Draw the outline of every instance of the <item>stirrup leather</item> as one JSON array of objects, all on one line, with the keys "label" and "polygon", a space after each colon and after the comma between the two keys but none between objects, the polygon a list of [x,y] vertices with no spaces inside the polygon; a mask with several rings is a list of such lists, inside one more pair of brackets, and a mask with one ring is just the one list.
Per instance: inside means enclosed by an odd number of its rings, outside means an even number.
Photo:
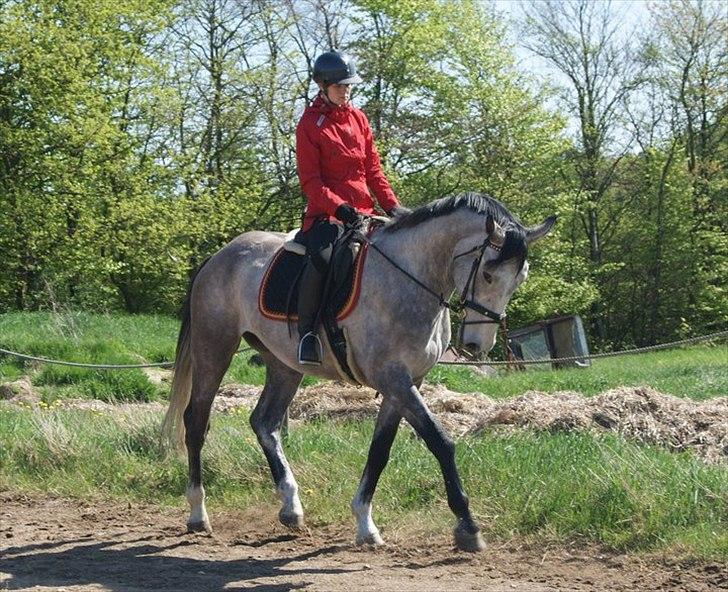
[{"label": "stirrup leather", "polygon": [[321,365],[323,356],[323,347],[319,337],[314,331],[310,331],[301,338],[299,343],[298,354],[298,362],[303,365]]}]

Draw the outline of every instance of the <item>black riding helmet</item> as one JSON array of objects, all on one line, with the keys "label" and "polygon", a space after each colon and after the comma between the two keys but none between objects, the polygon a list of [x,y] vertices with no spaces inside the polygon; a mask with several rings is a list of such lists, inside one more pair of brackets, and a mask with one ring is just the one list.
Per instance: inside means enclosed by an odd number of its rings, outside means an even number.
[{"label": "black riding helmet", "polygon": [[362,82],[362,79],[357,75],[355,65],[352,58],[335,50],[332,50],[319,56],[314,63],[313,76],[314,81],[323,84],[352,84]]}]

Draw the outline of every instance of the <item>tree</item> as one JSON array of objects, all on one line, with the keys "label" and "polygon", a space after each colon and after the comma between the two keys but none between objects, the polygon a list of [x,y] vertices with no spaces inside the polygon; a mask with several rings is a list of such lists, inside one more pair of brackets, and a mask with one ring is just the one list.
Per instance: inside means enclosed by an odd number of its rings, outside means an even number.
[{"label": "tree", "polygon": [[[129,130],[134,118],[129,100],[133,81],[138,81],[145,66],[141,54],[148,35],[163,27],[164,2],[127,2],[122,7],[112,2],[21,0],[0,5],[0,151],[3,155],[0,175],[0,246],[6,263],[0,273],[0,292],[3,309],[41,306],[46,298],[45,286],[50,284],[58,295],[101,306],[114,301],[114,296],[108,285],[108,275],[115,272],[117,263],[109,252],[107,220],[109,205],[131,182]],[[94,300],[84,300],[89,293],[95,293]]]},{"label": "tree", "polygon": [[[568,145],[562,137],[563,120],[548,113],[515,68],[502,25],[477,2],[420,0],[405,2],[368,0],[356,2],[354,51],[360,56],[364,80],[363,107],[371,120],[383,158],[399,196],[408,204],[417,204],[458,191],[485,191],[500,199],[525,220],[540,220],[546,215],[567,213],[569,204],[559,170],[563,168],[562,156]],[[586,309],[596,296],[590,279],[581,271],[583,258],[559,256],[568,249],[568,228],[561,225],[558,231],[532,255],[535,262],[529,288],[515,298],[511,306],[514,322],[526,322],[547,313],[546,302],[554,312],[572,313]]]},{"label": "tree", "polygon": [[[610,268],[604,268],[604,251],[625,209],[625,204],[609,199],[609,192],[616,178],[618,165],[630,147],[630,138],[620,139],[620,109],[624,100],[639,87],[643,79],[632,57],[631,37],[619,33],[619,15],[612,11],[611,3],[598,3],[585,0],[532,2],[528,7],[523,25],[526,36],[525,46],[537,55],[548,61],[564,77],[563,98],[567,111],[576,114],[578,131],[575,135],[576,150],[570,159],[573,163],[576,176],[574,211],[580,222],[588,245],[588,254],[595,280],[602,286]],[[592,309],[593,324],[597,338],[606,338],[601,301],[597,299]]]},{"label": "tree", "polygon": [[691,179],[691,243],[697,247],[695,257],[696,280],[692,285],[690,307],[696,312],[692,322],[699,327],[713,328],[723,326],[728,319],[728,294],[725,289],[725,278],[728,274],[728,147],[728,99],[725,90],[728,85],[728,23],[722,3],[699,0],[673,0],[654,7],[652,14],[656,34],[649,40],[649,47],[659,65],[655,81],[669,99],[675,116],[671,119],[671,133],[684,151],[687,170]]}]

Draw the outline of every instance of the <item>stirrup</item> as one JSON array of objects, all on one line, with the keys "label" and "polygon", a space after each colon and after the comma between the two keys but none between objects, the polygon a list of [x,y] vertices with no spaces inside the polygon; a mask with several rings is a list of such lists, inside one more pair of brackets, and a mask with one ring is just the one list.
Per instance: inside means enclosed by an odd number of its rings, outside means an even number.
[{"label": "stirrup", "polygon": [[298,363],[304,365],[321,365],[323,356],[323,349],[321,341],[317,334],[311,330],[303,336],[299,342],[298,355]]}]

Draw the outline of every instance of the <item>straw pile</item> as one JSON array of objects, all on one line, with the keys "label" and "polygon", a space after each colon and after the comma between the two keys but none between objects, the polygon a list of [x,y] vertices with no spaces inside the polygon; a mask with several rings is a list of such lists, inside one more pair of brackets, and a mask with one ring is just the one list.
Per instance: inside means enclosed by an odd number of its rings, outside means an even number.
[{"label": "straw pile", "polygon": [[[707,401],[694,401],[660,393],[648,387],[622,387],[606,391],[598,396],[587,397],[575,392],[546,393],[530,391],[511,399],[497,401],[478,393],[461,394],[450,391],[441,386],[423,385],[421,392],[430,409],[454,438],[504,426],[552,431],[611,431],[633,441],[661,446],[673,451],[691,450],[709,463],[728,462],[728,397],[715,398]],[[357,420],[376,416],[380,400],[372,390],[335,383],[329,383],[303,389],[295,398],[290,409],[291,420],[306,421],[319,418]],[[215,402],[219,409],[227,409],[242,404],[252,408],[257,400],[257,392],[245,387],[228,386],[222,390]]]},{"label": "straw pile", "polygon": [[[423,385],[421,391],[428,406],[451,435],[456,438],[489,430],[528,429],[551,431],[574,431],[613,432],[629,440],[664,447],[672,451],[691,451],[709,463],[728,463],[728,396],[704,401],[696,401],[659,393],[648,387],[620,387],[589,398],[575,392],[544,393],[531,390],[518,397],[497,401],[478,393],[465,394],[452,392],[441,386]],[[288,415],[293,422],[319,419],[342,420],[357,420],[376,417],[381,399],[373,390],[336,383],[327,383],[302,389],[294,399]],[[226,385],[220,389],[214,403],[215,410],[227,414],[243,407],[253,409],[258,399],[261,387],[245,385]],[[109,412],[136,409],[163,410],[163,403],[113,405],[98,400],[58,400],[53,407],[90,409]],[[13,404],[37,407],[40,399],[25,379],[0,385],[0,397]]]}]

